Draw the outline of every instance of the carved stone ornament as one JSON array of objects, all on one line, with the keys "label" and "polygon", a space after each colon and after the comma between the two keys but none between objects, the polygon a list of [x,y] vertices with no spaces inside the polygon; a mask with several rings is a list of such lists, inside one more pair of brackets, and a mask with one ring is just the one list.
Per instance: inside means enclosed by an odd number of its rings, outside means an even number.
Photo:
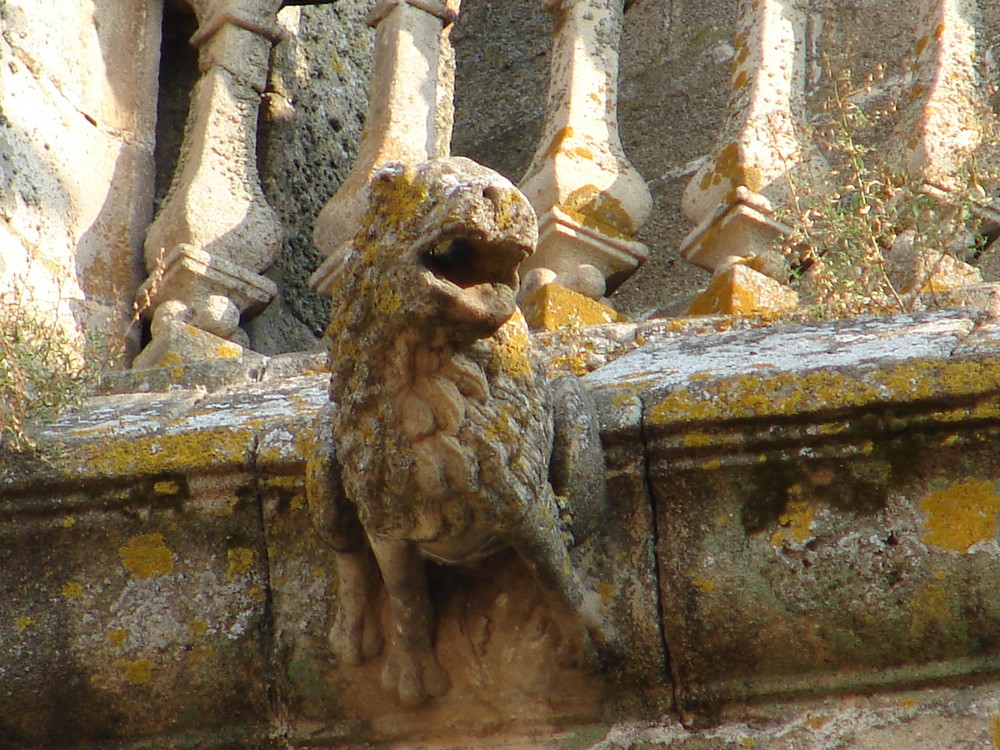
[{"label": "carved stone ornament", "polygon": [[[512,546],[554,604],[574,614],[576,632],[566,639],[568,656],[595,665],[593,646],[604,660],[614,659],[621,645],[596,593],[586,587],[568,549],[574,540],[569,507],[555,495],[550,479],[553,424],[550,387],[529,356],[529,335],[515,304],[519,264],[532,253],[537,236],[534,210],[506,178],[465,158],[447,158],[406,166],[394,162],[374,172],[366,214],[333,291],[334,307],[330,327],[331,404],[320,421],[321,447],[310,460],[306,491],[315,523],[337,550],[338,608],[329,643],[344,665],[375,658],[386,640],[382,685],[405,705],[416,705],[449,689],[449,680],[434,651],[435,617],[429,596],[425,559],[448,564],[473,563]],[[597,483],[581,500],[603,504],[603,461],[596,437],[583,467],[561,473],[592,476]],[[388,598],[388,624],[378,627],[378,590],[383,585]],[[594,517],[600,509],[582,507],[581,517]]]},{"label": "carved stone ornament", "polygon": [[187,360],[242,357],[249,341],[239,325],[240,317],[260,310],[278,291],[273,282],[259,274],[273,262],[282,248],[282,230],[278,217],[263,195],[256,169],[256,134],[260,95],[265,87],[272,45],[282,37],[274,18],[281,0],[190,0],[200,26],[189,42],[198,48],[202,75],[194,87],[180,158],[167,198],[146,235],[145,258],[150,277],[137,293],[137,301],[152,319],[152,340],[135,360],[134,367],[154,367]]}]

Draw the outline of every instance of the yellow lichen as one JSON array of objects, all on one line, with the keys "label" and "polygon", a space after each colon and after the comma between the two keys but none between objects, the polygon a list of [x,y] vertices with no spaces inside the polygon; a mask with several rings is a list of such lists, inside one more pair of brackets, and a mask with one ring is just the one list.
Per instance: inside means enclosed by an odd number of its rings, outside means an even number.
[{"label": "yellow lichen", "polygon": [[172,573],[174,568],[174,556],[165,543],[162,534],[157,533],[134,536],[127,545],[119,548],[119,554],[126,569],[137,579],[147,579]]},{"label": "yellow lichen", "polygon": [[535,290],[524,300],[523,311],[529,325],[534,329],[554,330],[625,321],[624,317],[613,309],[580,293],[556,283],[550,283]]},{"label": "yellow lichen", "polygon": [[66,528],[70,528],[75,525],[76,519],[70,516],[66,516],[62,521],[62,525]]},{"label": "yellow lichen", "polygon": [[96,441],[82,449],[79,461],[92,467],[102,474],[119,477],[166,473],[172,471],[210,468],[216,471],[227,465],[241,465],[246,463],[254,441],[254,432],[249,429],[215,429],[181,434],[163,435],[105,442]]},{"label": "yellow lichen", "polygon": [[710,594],[715,590],[716,584],[713,580],[706,578],[702,578],[693,578],[691,582],[693,587],[701,593],[704,594]]},{"label": "yellow lichen", "polygon": [[613,602],[616,596],[617,588],[614,584],[608,582],[602,581],[597,584],[597,592],[600,596],[603,604],[607,605]]},{"label": "yellow lichen", "polygon": [[530,376],[533,370],[529,352],[530,343],[523,318],[519,312],[515,313],[502,327],[495,336],[493,349],[500,362],[503,371],[512,378],[516,379],[523,377]]},{"label": "yellow lichen", "polygon": [[155,665],[149,659],[139,659],[132,661],[120,660],[116,660],[115,664],[122,668],[124,680],[129,684],[136,685],[141,685],[149,683],[152,678],[152,672]]},{"label": "yellow lichen", "polygon": [[79,582],[67,582],[61,589],[62,596],[68,599],[78,599],[83,595],[84,588]]},{"label": "yellow lichen", "polygon": [[608,236],[629,239],[635,234],[634,222],[619,199],[593,185],[586,185],[575,190],[563,201],[561,208],[568,214],[583,224]]},{"label": "yellow lichen", "polygon": [[208,624],[201,620],[194,620],[189,624],[189,628],[192,634],[196,637],[204,636],[208,630]]},{"label": "yellow lichen", "polygon": [[120,647],[124,645],[130,632],[126,629],[118,628],[109,633],[107,638],[110,643],[115,646]]},{"label": "yellow lichen", "polygon": [[994,746],[1000,748],[1000,713],[993,716],[991,723],[991,733],[992,741]]},{"label": "yellow lichen", "polygon": [[246,575],[251,571],[254,557],[254,553],[252,549],[241,547],[227,550],[228,567],[227,568],[226,580],[231,582],[237,578]]},{"label": "yellow lichen", "polygon": [[13,619],[15,628],[22,631],[37,624],[36,620],[27,616],[20,616]]},{"label": "yellow lichen", "polygon": [[187,656],[190,663],[195,664],[202,664],[211,658],[214,654],[214,646],[211,644],[199,644],[192,647]]},{"label": "yellow lichen", "polygon": [[172,480],[161,480],[154,483],[153,488],[154,492],[165,495],[177,495],[180,491],[180,487],[176,481]]},{"label": "yellow lichen", "polygon": [[914,639],[922,638],[931,627],[941,630],[946,629],[951,622],[953,617],[945,587],[938,582],[927,586],[923,593],[910,603],[910,609],[912,617],[910,625],[910,636]]},{"label": "yellow lichen", "polygon": [[778,518],[779,529],[772,534],[771,543],[776,549],[794,543],[801,544],[809,540],[812,536],[812,526],[814,518],[814,509],[808,501],[802,500],[791,500],[787,505],[785,510]]},{"label": "yellow lichen", "polygon": [[955,481],[945,490],[932,493],[922,501],[921,507],[926,514],[924,543],[967,554],[972,546],[979,542],[994,538],[997,533],[997,515],[1000,511],[1000,499],[997,495],[994,481]]},{"label": "yellow lichen", "polygon": [[869,373],[862,377],[830,371],[816,371],[804,373],[784,372],[771,375],[761,372],[710,383],[700,389],[684,389],[673,392],[651,409],[650,416],[655,424],[671,424],[678,421],[714,420],[766,416],[776,416],[852,408],[878,402],[944,399],[950,396],[966,396],[989,392],[1000,388],[1000,360],[988,359],[975,362],[949,363],[938,360],[916,360]]}]

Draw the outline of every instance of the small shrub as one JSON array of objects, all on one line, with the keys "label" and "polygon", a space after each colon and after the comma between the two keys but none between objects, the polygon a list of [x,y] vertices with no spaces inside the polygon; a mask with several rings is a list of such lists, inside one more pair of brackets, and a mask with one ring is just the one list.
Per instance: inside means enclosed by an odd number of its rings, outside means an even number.
[{"label": "small shrub", "polygon": [[821,317],[835,317],[863,312],[909,311],[923,288],[904,289],[889,273],[888,255],[902,241],[910,253],[936,253],[939,260],[947,254],[961,261],[978,261],[986,241],[981,230],[981,207],[991,202],[991,192],[1000,180],[1000,163],[996,153],[998,136],[993,113],[983,112],[987,129],[981,149],[970,157],[955,178],[958,189],[935,191],[887,165],[874,147],[861,141],[859,135],[876,132],[897,107],[891,100],[882,110],[869,113],[857,102],[871,92],[873,83],[881,78],[881,68],[857,86],[849,70],[833,74],[827,67],[830,93],[808,137],[824,157],[829,168],[812,165],[798,172],[788,171],[788,197],[776,216],[794,229],[780,249],[793,261],[796,285],[807,305],[811,304]]},{"label": "small shrub", "polygon": [[80,403],[83,398],[93,392],[101,372],[112,366],[121,355],[124,346],[115,346],[100,336],[92,336],[81,346],[67,335],[57,318],[54,309],[49,315],[41,311],[24,296],[23,285],[0,296],[0,447],[19,451],[36,447],[28,432],[29,425],[49,422],[62,410]]}]

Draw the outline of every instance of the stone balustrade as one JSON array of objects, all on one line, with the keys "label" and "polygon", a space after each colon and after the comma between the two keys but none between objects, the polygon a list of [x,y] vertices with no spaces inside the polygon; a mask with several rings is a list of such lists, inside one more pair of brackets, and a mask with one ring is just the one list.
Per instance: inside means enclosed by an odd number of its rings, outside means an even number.
[{"label": "stone balustrade", "polygon": [[[325,646],[334,561],[311,527],[302,489],[305,458],[314,448],[313,417],[327,400],[327,377],[316,354],[186,365],[116,376],[107,386],[123,392],[97,397],[38,434],[41,456],[6,457],[0,466],[0,579],[7,594],[0,624],[0,737],[16,746],[101,740],[120,748],[142,737],[262,747],[333,747],[405,737],[459,748],[502,726],[508,738],[554,726],[575,732],[613,716],[618,733],[654,718],[668,737],[674,711],[691,727],[721,722],[745,701],[982,680],[1000,671],[997,566],[1000,469],[993,448],[1000,425],[1000,326],[973,307],[870,319],[757,328],[722,318],[599,326],[572,342],[550,333],[536,343],[552,372],[577,368],[596,401],[608,466],[608,553],[627,574],[627,583],[601,591],[625,618],[630,646],[624,667],[598,678],[561,661],[546,609],[517,560],[503,555],[472,571],[440,570],[438,652],[459,688],[419,709],[404,709],[378,693],[377,665],[337,666]],[[987,733],[990,705],[971,691],[962,704]],[[770,726],[787,731],[816,709],[798,705]],[[890,715],[903,728],[918,715],[896,701]],[[913,705],[940,705],[940,693],[914,693]],[[822,710],[830,716],[851,708],[828,697]]]}]

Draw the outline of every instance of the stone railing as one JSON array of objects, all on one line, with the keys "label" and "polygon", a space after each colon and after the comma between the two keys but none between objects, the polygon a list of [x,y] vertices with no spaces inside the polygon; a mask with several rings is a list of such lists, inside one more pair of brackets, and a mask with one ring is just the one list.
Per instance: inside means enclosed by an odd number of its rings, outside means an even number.
[{"label": "stone railing", "polygon": [[[746,701],[981,680],[1000,671],[997,565],[1000,468],[993,450],[1000,425],[1000,326],[972,308],[882,318],[731,330],[727,319],[600,326],[573,343],[552,334],[538,350],[553,370],[593,370],[581,379],[596,400],[607,462],[610,554],[628,582],[604,592],[629,630],[625,663],[601,678],[560,658],[560,640],[526,570],[508,555],[470,572],[439,571],[437,649],[457,688],[415,710],[401,707],[379,692],[376,663],[355,668],[332,661],[325,638],[336,599],[331,551],[316,538],[305,504],[303,470],[315,443],[312,419],[327,399],[327,377],[316,356],[286,355],[258,363],[223,362],[135,372],[107,384],[119,392],[96,398],[38,434],[40,455],[6,456],[0,469],[0,578],[5,595],[0,633],[0,738],[15,747],[104,741],[121,748],[142,737],[251,746],[331,747],[401,738],[461,748],[489,731],[513,738],[556,726],[571,733],[612,718],[624,734],[632,721],[659,721],[661,736],[670,736],[673,711],[690,726],[718,722]],[[937,700],[932,690],[884,714],[904,728],[917,714],[906,708]],[[993,702],[962,703],[985,737]],[[808,715],[791,713],[785,730]]]}]

